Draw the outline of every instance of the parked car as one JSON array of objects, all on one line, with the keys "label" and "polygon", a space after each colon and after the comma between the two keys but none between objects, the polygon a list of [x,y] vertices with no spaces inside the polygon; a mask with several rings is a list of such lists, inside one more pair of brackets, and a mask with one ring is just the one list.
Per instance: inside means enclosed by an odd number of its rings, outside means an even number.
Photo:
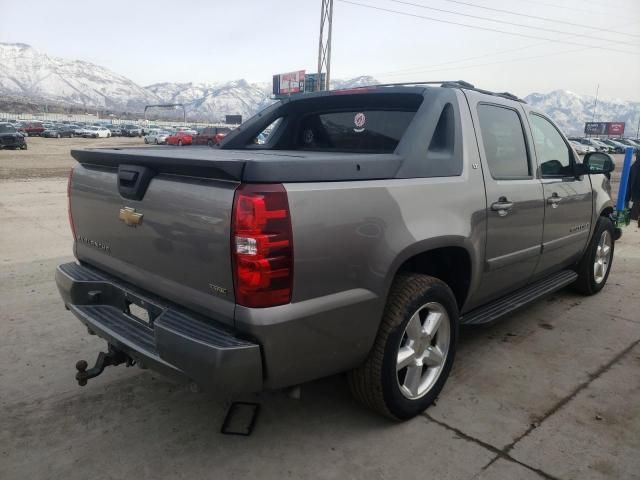
[{"label": "parked car", "polygon": [[27,150],[27,144],[24,136],[17,130],[13,124],[7,122],[5,123],[0,123],[0,149],[6,148],[13,149],[18,149]]},{"label": "parked car", "polygon": [[189,127],[178,127],[175,131],[187,133],[193,136],[197,135],[198,131],[194,129]]},{"label": "parked car", "polygon": [[135,125],[131,124],[127,124],[121,127],[121,132],[122,136],[129,137],[141,137],[142,135],[142,129],[139,127]]},{"label": "parked car", "polygon": [[93,126],[89,126],[85,128],[86,132],[82,135],[87,138],[107,138],[111,137],[111,133],[108,129],[104,127]]},{"label": "parked car", "polygon": [[66,129],[62,127],[55,127],[48,129],[43,132],[42,136],[46,138],[57,138],[68,137],[70,138],[74,136],[72,129]]},{"label": "parked car", "polygon": [[76,125],[74,129],[74,135],[77,136],[85,137],[89,136],[93,133],[92,132],[88,127],[80,125]]},{"label": "parked car", "polygon": [[193,141],[193,137],[192,134],[183,131],[179,131],[171,135],[166,138],[166,144],[171,145],[176,145],[180,146],[187,145],[191,145]]},{"label": "parked car", "polygon": [[41,136],[45,129],[45,128],[41,122],[27,122],[23,124],[24,132],[29,136]]},{"label": "parked car", "polygon": [[584,145],[592,147],[593,151],[602,151],[606,152],[610,149],[609,148],[608,146],[602,144],[596,140],[591,138],[580,138],[578,141]]},{"label": "parked car", "polygon": [[603,139],[602,142],[608,145],[613,148],[615,153],[624,153],[626,145],[611,139]]},{"label": "parked car", "polygon": [[634,140],[627,138],[621,138],[616,140],[619,141],[617,142],[624,144],[625,146],[629,146],[633,147],[636,152],[640,147],[640,144],[636,143]]},{"label": "parked car", "polygon": [[167,139],[171,134],[171,133],[165,131],[157,130],[149,130],[148,134],[144,138],[144,142],[147,144],[162,144],[166,143]]},{"label": "parked car", "polygon": [[122,136],[122,132],[120,126],[118,125],[109,125],[105,128],[108,128],[111,133],[111,136]]},{"label": "parked car", "polygon": [[193,145],[207,145],[211,147],[218,145],[231,130],[226,127],[206,127],[199,132],[193,136]]},{"label": "parked car", "polygon": [[592,138],[591,140],[592,144],[596,147],[597,151],[601,151],[607,153],[615,153],[615,149],[612,147],[603,142],[599,139],[596,139]]},{"label": "parked car", "polygon": [[[619,232],[611,219],[614,206],[605,176],[613,167],[609,154],[589,152],[581,163],[559,129],[547,116],[509,95],[488,93],[463,82],[448,82],[442,86],[371,87],[353,92],[317,92],[274,104],[227,136],[220,149],[161,149],[152,153],[140,148],[73,150],[76,163],[69,179],[69,216],[77,261],[58,266],[55,278],[65,305],[89,330],[109,343],[92,370],[85,361],[78,361],[76,378],[81,386],[109,365],[137,363],[215,391],[249,392],[284,387],[346,371],[354,395],[365,405],[393,419],[408,419],[420,413],[437,399],[454,363],[459,324],[487,324],[567,285],[592,296],[606,285]],[[256,145],[254,139],[278,118],[283,118],[265,145]]]},{"label": "parked car", "polygon": [[579,142],[574,140],[569,140],[569,142],[574,149],[578,155],[584,155],[590,152],[587,150],[591,148],[590,147]]}]

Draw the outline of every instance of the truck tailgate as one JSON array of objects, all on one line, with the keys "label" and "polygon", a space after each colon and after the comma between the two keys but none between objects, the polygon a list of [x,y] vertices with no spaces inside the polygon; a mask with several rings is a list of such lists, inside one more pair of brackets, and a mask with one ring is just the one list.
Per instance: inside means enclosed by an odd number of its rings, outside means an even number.
[{"label": "truck tailgate", "polygon": [[78,259],[123,279],[153,293],[227,324],[233,324],[235,306],[230,248],[230,220],[236,181],[193,177],[164,173],[153,176],[142,198],[135,200],[123,197],[119,192],[117,166],[78,164],[74,168],[70,184],[70,205],[75,231],[75,252]]}]

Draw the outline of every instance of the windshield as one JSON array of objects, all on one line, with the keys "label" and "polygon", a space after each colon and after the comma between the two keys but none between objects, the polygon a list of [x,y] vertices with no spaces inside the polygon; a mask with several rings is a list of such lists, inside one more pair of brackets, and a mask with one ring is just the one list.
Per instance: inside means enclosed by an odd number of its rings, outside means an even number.
[{"label": "windshield", "polygon": [[15,133],[16,131],[14,127],[10,125],[6,124],[0,124],[0,133]]}]

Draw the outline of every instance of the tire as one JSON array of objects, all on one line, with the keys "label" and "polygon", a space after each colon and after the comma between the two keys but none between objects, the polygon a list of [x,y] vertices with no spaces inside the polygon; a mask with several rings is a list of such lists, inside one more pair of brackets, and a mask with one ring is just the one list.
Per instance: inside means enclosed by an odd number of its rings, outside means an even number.
[{"label": "tire", "polygon": [[144,143],[147,144],[149,143],[147,138],[145,136],[144,141]]},{"label": "tire", "polygon": [[157,137],[154,142],[155,145],[158,145],[159,143]]},{"label": "tire", "polygon": [[[355,398],[369,408],[394,420],[407,420],[421,413],[435,401],[448,377],[454,361],[458,334],[458,308],[454,294],[444,282],[429,276],[418,274],[400,274],[394,279],[376,339],[365,363],[349,373],[349,385]],[[432,313],[439,314],[440,323],[433,335],[425,337],[425,328]],[[409,352],[414,352],[412,362],[406,366],[398,368],[400,347]],[[431,354],[426,353],[439,347],[442,358],[438,367],[426,365]],[[413,395],[406,386],[410,384],[410,369],[421,379]],[[425,356],[421,359],[415,359],[415,352],[423,350]],[[411,340],[408,330],[413,330],[416,340]],[[415,336],[416,330],[408,327],[411,322],[420,334]],[[417,325],[414,317],[421,320]]]},{"label": "tire", "polygon": [[603,288],[607,281],[613,261],[615,245],[614,234],[614,227],[613,222],[608,218],[599,216],[593,236],[582,258],[578,264],[576,270],[578,274],[578,278],[573,285],[574,290],[585,295],[593,295],[599,292]]},{"label": "tire", "polygon": [[209,140],[207,142],[207,146],[211,148],[213,148],[214,144],[213,141]]},{"label": "tire", "polygon": [[25,150],[29,149],[28,148],[26,143],[24,143],[20,148],[20,149]]},{"label": "tire", "polygon": [[183,145],[183,144],[182,140],[179,140],[177,144],[177,145],[182,147]]}]

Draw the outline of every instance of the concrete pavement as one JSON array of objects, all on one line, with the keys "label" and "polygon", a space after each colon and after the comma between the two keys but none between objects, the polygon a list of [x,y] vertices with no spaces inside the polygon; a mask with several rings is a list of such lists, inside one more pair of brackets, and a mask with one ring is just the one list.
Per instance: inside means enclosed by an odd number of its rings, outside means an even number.
[{"label": "concrete pavement", "polygon": [[640,231],[631,225],[616,246],[616,255],[610,281],[601,294],[586,298],[564,290],[491,327],[463,329],[456,366],[438,402],[422,416],[402,424],[393,424],[361,408],[350,396],[343,377],[338,376],[303,385],[299,402],[277,391],[244,398],[260,402],[262,410],[255,431],[251,437],[222,436],[219,431],[230,398],[193,393],[148,371],[113,367],[81,389],[74,381],[74,364],[80,357],[92,361],[105,342],[91,336],[63,307],[52,279],[55,265],[71,259],[71,240],[66,213],[66,179],[0,180],[0,479],[249,478],[393,479],[398,478],[474,479],[640,479]]}]

